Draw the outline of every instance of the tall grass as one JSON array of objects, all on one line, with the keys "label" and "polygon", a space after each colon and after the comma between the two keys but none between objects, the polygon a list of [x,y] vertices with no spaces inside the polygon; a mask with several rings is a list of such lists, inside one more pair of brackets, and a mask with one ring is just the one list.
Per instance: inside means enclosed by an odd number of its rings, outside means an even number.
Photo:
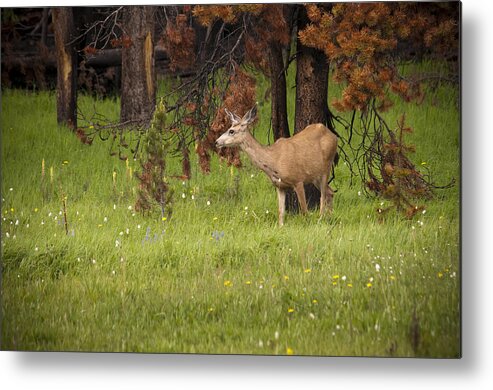
[{"label": "tall grass", "polygon": [[[1,349],[18,350],[121,351],[141,352],[392,356],[458,357],[460,344],[459,185],[437,192],[434,199],[426,203],[426,212],[410,221],[391,213],[382,221],[375,212],[382,200],[363,197],[359,183],[349,186],[349,171],[342,162],[337,168],[336,193],[333,215],[320,219],[315,211],[307,216],[288,215],[284,228],[277,227],[276,194],[267,179],[244,159],[245,169],[230,169],[214,158],[211,175],[202,175],[194,158],[192,179],[186,183],[172,178],[175,200],[172,218],[163,222],[159,217],[144,217],[133,210],[137,184],[128,169],[137,170],[137,161],[124,162],[108,154],[108,143],[96,139],[91,146],[83,145],[68,129],[56,127],[54,93],[4,90],[2,101],[2,312]],[[415,131],[409,140],[416,145],[415,163],[429,168],[438,184],[459,178],[459,113],[456,105],[457,91],[445,85],[430,93],[421,105],[397,103],[387,117],[394,124],[403,111]],[[81,97],[82,109],[90,110],[93,104],[108,116],[118,118],[118,102]],[[261,120],[254,134],[267,143],[265,127],[269,122],[269,102],[260,103]],[[68,235],[64,233],[62,194],[67,196]],[[170,174],[180,174],[180,161],[169,159]],[[289,93],[290,108],[295,97]],[[42,178],[42,160],[46,169]]]}]

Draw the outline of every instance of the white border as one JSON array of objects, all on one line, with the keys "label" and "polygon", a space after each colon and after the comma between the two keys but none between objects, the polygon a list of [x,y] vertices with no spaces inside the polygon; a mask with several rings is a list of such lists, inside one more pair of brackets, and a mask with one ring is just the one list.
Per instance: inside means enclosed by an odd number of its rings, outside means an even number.
[{"label": "white border", "polygon": [[[487,389],[493,382],[491,364],[493,349],[492,340],[493,256],[488,258],[492,234],[491,224],[493,203],[489,183],[493,178],[490,161],[493,130],[492,106],[493,98],[491,45],[493,36],[493,27],[491,2],[476,0],[463,0],[463,31],[462,164],[463,192],[462,205],[463,323],[463,358],[459,360],[377,359],[353,358],[305,358],[228,356],[168,355],[44,353],[0,352],[0,384],[2,388],[71,389],[145,389],[150,387],[236,389],[268,388],[275,389],[298,389],[325,387],[347,389],[359,388],[364,389]],[[71,1],[62,5],[164,4],[156,1],[86,1],[82,3]],[[44,5],[40,2],[4,0],[1,7],[61,5],[60,1]]]}]

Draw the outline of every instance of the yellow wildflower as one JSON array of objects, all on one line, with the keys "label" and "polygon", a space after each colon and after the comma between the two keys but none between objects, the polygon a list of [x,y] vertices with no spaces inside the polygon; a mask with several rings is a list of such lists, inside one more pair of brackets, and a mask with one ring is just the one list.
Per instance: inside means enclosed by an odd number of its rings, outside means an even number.
[{"label": "yellow wildflower", "polygon": [[313,304],[317,304],[318,302],[318,300],[317,299],[313,299],[312,302]]},{"label": "yellow wildflower", "polygon": [[347,287],[352,288],[353,287],[352,283],[348,283],[347,286]]},{"label": "yellow wildflower", "polygon": [[443,273],[441,272],[439,272],[438,275],[439,278],[442,278],[443,277]]},{"label": "yellow wildflower", "polygon": [[288,347],[287,346],[286,353],[286,354],[291,356],[292,354],[293,356],[294,352],[292,348]]},{"label": "yellow wildflower", "polygon": [[231,287],[233,285],[231,281],[230,280],[226,280],[225,282],[224,280],[224,286],[227,287]]},{"label": "yellow wildflower", "polygon": [[251,280],[250,282],[249,280],[244,283],[247,285],[251,285]]},{"label": "yellow wildflower", "polygon": [[287,312],[288,310],[288,313],[293,313],[295,311],[294,308],[288,308]]},{"label": "yellow wildflower", "polygon": [[339,279],[339,275],[333,275],[332,278],[335,279]]},{"label": "yellow wildflower", "polygon": [[285,275],[284,276],[284,280],[287,280],[285,281],[289,280],[289,276]]},{"label": "yellow wildflower", "polygon": [[311,268],[308,268],[304,270],[304,273],[310,273],[311,272]]},{"label": "yellow wildflower", "polygon": [[372,286],[372,283],[370,282],[368,282],[366,286],[369,288],[373,287]]}]

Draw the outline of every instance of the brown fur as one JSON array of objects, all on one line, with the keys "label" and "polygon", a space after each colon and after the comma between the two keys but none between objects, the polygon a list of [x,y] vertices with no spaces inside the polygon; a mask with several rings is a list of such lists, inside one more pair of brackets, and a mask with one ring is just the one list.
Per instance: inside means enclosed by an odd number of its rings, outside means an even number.
[{"label": "brown fur", "polygon": [[328,185],[328,177],[337,152],[337,136],[322,124],[312,124],[292,137],[280,139],[270,146],[263,146],[251,135],[247,128],[254,118],[253,108],[242,119],[228,112],[233,123],[230,129],[217,139],[216,144],[219,147],[239,146],[250,158],[255,165],[265,172],[277,189],[279,208],[279,224],[283,225],[285,193],[286,189],[293,188],[297,194],[300,205],[300,209],[303,214],[307,211],[306,201],[303,184],[311,183],[317,186],[321,192],[320,212],[323,213],[326,205],[330,209],[332,204],[333,192]]}]

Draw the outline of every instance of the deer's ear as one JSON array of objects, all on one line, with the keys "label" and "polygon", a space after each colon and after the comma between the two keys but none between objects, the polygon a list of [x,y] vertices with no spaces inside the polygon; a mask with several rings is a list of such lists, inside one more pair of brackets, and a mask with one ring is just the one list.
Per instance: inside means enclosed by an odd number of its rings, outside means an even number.
[{"label": "deer's ear", "polygon": [[242,119],[242,122],[249,124],[253,122],[256,116],[257,112],[257,105],[255,105],[252,109],[247,112]]},{"label": "deer's ear", "polygon": [[241,120],[241,118],[237,115],[231,112],[225,108],[225,111],[227,115],[228,115],[230,119],[233,124],[239,123]]}]

